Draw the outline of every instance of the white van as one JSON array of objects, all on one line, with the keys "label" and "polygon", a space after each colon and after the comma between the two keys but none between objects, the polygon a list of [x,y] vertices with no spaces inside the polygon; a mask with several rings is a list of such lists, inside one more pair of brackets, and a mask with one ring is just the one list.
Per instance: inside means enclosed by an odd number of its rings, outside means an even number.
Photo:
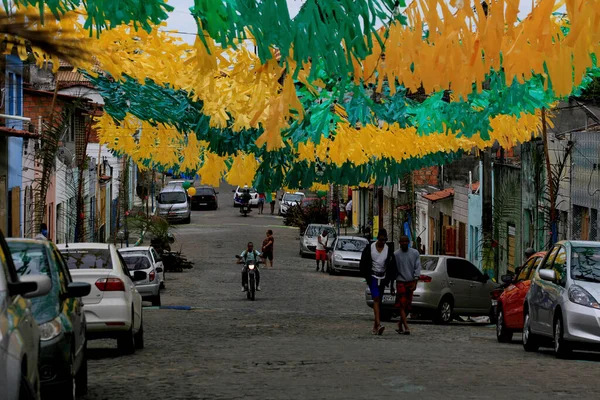
[{"label": "white van", "polygon": [[166,186],[157,197],[158,206],[157,207],[157,215],[169,221],[180,221],[189,224],[191,220],[191,202],[186,190],[178,186]]}]

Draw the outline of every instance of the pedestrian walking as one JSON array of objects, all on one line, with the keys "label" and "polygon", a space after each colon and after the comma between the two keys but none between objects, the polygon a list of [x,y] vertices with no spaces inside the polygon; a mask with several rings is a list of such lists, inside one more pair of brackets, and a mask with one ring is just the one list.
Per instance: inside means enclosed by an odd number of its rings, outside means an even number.
[{"label": "pedestrian walking", "polygon": [[328,230],[324,229],[322,234],[318,236],[316,250],[316,265],[317,263],[316,271],[319,271],[319,261],[322,261],[322,272],[326,272],[325,266],[327,259],[328,234]]},{"label": "pedestrian walking", "polygon": [[426,254],[426,250],[424,245],[422,245],[422,239],[419,237],[417,237],[417,249],[421,255],[422,255]]},{"label": "pedestrian walking", "polygon": [[36,235],[35,239],[42,240],[48,240],[48,231],[46,223],[41,223],[40,226],[40,232]]},{"label": "pedestrian walking", "polygon": [[273,259],[274,239],[273,235],[273,231],[269,229],[266,233],[266,237],[263,242],[262,248],[262,252],[265,263],[265,267],[268,268],[270,263],[270,268],[274,268]]},{"label": "pedestrian walking", "polygon": [[378,233],[377,241],[366,247],[362,253],[360,263],[360,270],[370,290],[371,296],[373,300],[374,322],[372,333],[380,335],[384,332],[385,327],[381,325],[380,316],[380,311],[381,303],[385,288],[388,283],[392,284],[395,276],[396,269],[393,251],[387,244],[387,233],[385,229],[381,229]]},{"label": "pedestrian walking", "polygon": [[420,255],[418,250],[409,247],[409,238],[404,235],[399,238],[400,248],[394,254],[396,266],[396,306],[400,311],[401,320],[398,323],[398,329],[395,331],[401,334],[410,335],[410,330],[407,323],[407,314],[410,310],[414,291],[416,287],[421,271]]},{"label": "pedestrian walking", "polygon": [[275,214],[274,213],[276,200],[277,193],[276,192],[272,192],[271,195],[271,200],[270,204],[271,210],[271,215]]},{"label": "pedestrian walking", "polygon": [[345,207],[347,222],[348,220],[348,225],[352,225],[352,198],[349,198],[349,200],[346,205]]},{"label": "pedestrian walking", "polygon": [[265,194],[263,193],[259,193],[258,211],[259,214],[263,214],[265,199]]}]

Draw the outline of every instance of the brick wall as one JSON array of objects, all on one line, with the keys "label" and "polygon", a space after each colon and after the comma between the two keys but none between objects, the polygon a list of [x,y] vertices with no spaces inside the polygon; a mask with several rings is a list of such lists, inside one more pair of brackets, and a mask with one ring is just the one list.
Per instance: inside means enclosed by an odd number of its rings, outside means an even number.
[{"label": "brick wall", "polygon": [[420,170],[414,171],[414,182],[415,186],[426,186],[424,185],[438,186],[439,182],[439,167],[437,166],[430,167],[424,168]]}]

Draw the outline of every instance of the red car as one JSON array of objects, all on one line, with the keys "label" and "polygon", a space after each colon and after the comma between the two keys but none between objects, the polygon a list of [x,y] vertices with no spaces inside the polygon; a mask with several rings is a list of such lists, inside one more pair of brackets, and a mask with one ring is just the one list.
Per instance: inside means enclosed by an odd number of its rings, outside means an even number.
[{"label": "red car", "polygon": [[506,287],[498,299],[497,310],[496,330],[498,342],[511,342],[514,332],[522,332],[523,328],[524,320],[523,310],[526,296],[530,288],[531,280],[536,269],[545,256],[547,252],[538,252],[529,258],[525,264],[518,270],[516,276],[510,276],[506,275],[502,277],[502,281],[508,283],[508,287]]}]

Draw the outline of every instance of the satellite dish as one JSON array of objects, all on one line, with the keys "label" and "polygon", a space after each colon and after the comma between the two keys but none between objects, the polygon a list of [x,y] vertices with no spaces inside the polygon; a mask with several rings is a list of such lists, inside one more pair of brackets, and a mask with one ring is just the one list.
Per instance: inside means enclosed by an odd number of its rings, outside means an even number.
[{"label": "satellite dish", "polygon": [[71,167],[73,163],[73,159],[74,159],[72,152],[67,148],[63,146],[58,148],[56,157],[64,164],[68,167]]}]

